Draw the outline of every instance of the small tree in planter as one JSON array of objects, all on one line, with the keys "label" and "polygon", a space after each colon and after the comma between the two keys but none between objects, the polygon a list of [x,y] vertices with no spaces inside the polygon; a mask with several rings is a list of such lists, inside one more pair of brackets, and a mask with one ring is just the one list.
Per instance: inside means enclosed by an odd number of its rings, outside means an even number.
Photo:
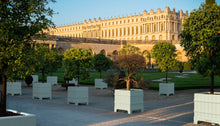
[{"label": "small tree in planter", "polygon": [[36,50],[36,56],[38,63],[37,67],[36,65],[37,70],[41,72],[42,74],[42,81],[44,84],[45,80],[45,73],[51,73],[57,71],[57,69],[61,67],[62,65],[62,56],[57,49],[54,48],[50,49],[49,48],[47,45],[43,44],[38,44]]},{"label": "small tree in planter", "polygon": [[66,50],[65,54],[64,52],[63,66],[65,69],[65,76],[67,76],[69,78],[75,78],[78,82],[77,86],[79,84],[79,80],[81,79],[85,79],[89,77],[89,73],[92,67],[93,67],[92,60],[93,56],[91,51],[87,49],[77,48],[71,48],[73,49]]},{"label": "small tree in planter", "polygon": [[95,55],[93,59],[93,62],[95,70],[97,70],[100,74],[100,78],[102,78],[101,74],[103,70],[104,71],[107,71],[112,65],[112,61],[103,54],[102,53],[98,53],[100,54]]},{"label": "small tree in planter", "polygon": [[[214,92],[214,81],[215,75],[220,75],[220,37],[219,33],[220,29],[219,30],[220,22],[220,6],[215,3],[215,0],[206,0],[206,4],[202,4],[198,9],[193,11],[183,24],[184,28],[180,35],[181,39],[181,44],[186,52],[187,56],[189,56],[191,60],[192,65],[199,73],[205,77],[209,76],[211,78],[210,91],[205,93],[194,93],[194,105],[195,103],[194,110],[194,123],[196,124],[200,121],[207,121],[212,123],[216,123],[220,124],[220,114],[219,112],[220,104],[217,102],[220,101],[220,95],[213,95],[215,94],[220,94],[219,92]],[[202,109],[205,108],[209,108],[211,105],[212,109]],[[207,95],[211,93],[212,95]]]},{"label": "small tree in planter", "polygon": [[[77,85],[79,85],[79,80],[82,79],[87,79],[85,78],[89,77],[89,73],[93,66],[92,61],[93,56],[91,51],[87,49],[77,48],[71,48],[73,49],[66,50],[65,54],[64,52],[63,66],[65,69],[65,76],[69,77],[70,78],[74,78],[76,79],[78,83]],[[68,87],[68,92],[67,103],[74,103],[77,105],[80,103],[84,103],[88,104],[88,87]]]},{"label": "small tree in planter", "polygon": [[165,94],[169,95],[170,94],[174,94],[174,83],[168,84],[168,78],[167,80],[168,72],[168,71],[175,67],[177,63],[176,56],[175,51],[176,53],[176,47],[170,43],[164,42],[159,42],[153,46],[152,53],[152,57],[155,59],[158,66],[161,71],[166,73],[166,81],[167,85],[165,85],[162,83],[160,83],[159,88],[159,94]]},{"label": "small tree in planter", "polygon": [[124,80],[126,83],[126,90],[115,90],[115,104],[114,111],[117,112],[117,110],[127,110],[129,114],[131,114],[133,110],[141,110],[143,113],[143,90],[138,89],[134,89],[130,90],[130,85],[132,81],[133,84],[137,84],[137,80],[136,82],[132,77],[136,72],[140,72],[144,70],[146,65],[146,62],[144,57],[138,54],[131,54],[125,55],[127,54],[123,54],[118,56],[115,62],[115,66],[123,70],[126,69],[126,77],[122,78],[119,78],[119,80]]},{"label": "small tree in planter", "polygon": [[101,75],[102,71],[107,71],[112,65],[112,61],[103,54],[102,53],[98,53],[100,54],[95,55],[93,59],[94,68],[99,72],[100,72],[100,79],[95,79],[95,88],[101,88],[99,89],[107,88],[107,84],[104,82],[103,81],[102,77]]}]

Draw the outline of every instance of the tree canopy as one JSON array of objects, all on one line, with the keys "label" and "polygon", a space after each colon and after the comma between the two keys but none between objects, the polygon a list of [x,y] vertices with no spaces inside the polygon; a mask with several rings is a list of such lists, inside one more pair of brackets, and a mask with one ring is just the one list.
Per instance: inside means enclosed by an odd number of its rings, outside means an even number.
[{"label": "tree canopy", "polygon": [[176,47],[170,43],[166,42],[160,42],[156,44],[155,44],[152,49],[152,57],[155,59],[158,66],[161,71],[166,73],[166,83],[167,81],[167,77],[168,71],[175,67],[177,63],[176,58],[175,60],[176,56],[176,53],[175,55],[176,49]]},{"label": "tree canopy", "polygon": [[[32,61],[29,59],[33,57],[30,56],[30,41],[32,40],[32,36],[36,35],[38,33],[49,26],[52,26],[53,24],[49,18],[51,17],[53,13],[52,9],[47,6],[50,1],[55,2],[54,0],[16,0],[1,0],[0,3],[0,67],[2,76],[1,95],[1,99],[0,114],[5,115],[6,113],[6,85],[7,77],[9,73],[16,72],[20,71],[19,75],[22,77],[25,77],[25,74],[29,74],[33,71],[33,67],[30,67],[31,64],[26,62]],[[21,71],[19,70],[24,69]]]},{"label": "tree canopy", "polygon": [[35,56],[37,57],[35,57],[37,61],[36,70],[42,73],[42,82],[44,82],[45,78],[45,73],[53,72],[58,71],[56,70],[62,66],[62,56],[59,52],[58,49],[54,48],[50,49],[49,48],[47,45],[43,44],[38,44],[35,51]]},{"label": "tree canopy", "polygon": [[73,49],[66,50],[65,54],[64,52],[63,66],[65,69],[65,77],[68,78],[75,78],[78,82],[79,83],[79,79],[87,79],[85,78],[89,77],[89,73],[92,67],[93,67],[92,60],[93,56],[91,51],[87,49],[77,48],[71,48]]},{"label": "tree canopy", "polygon": [[139,48],[135,46],[129,45],[124,45],[122,49],[120,51],[121,54],[128,54],[135,53],[140,54],[140,48]]},{"label": "tree canopy", "polygon": [[130,90],[130,82],[134,82],[132,83],[137,84],[137,80],[136,82],[135,80],[131,78],[134,74],[138,72],[142,72],[145,68],[146,67],[146,63],[145,59],[142,55],[136,54],[120,54],[122,55],[118,55],[116,61],[114,62],[115,66],[123,70],[124,69],[126,69],[126,75],[127,73],[126,77],[122,78],[118,78],[121,80],[124,80],[126,83],[127,90]]},{"label": "tree canopy", "polygon": [[217,29],[220,25],[220,5],[219,7],[216,3],[214,4],[201,4],[201,5],[198,9],[191,12],[190,17],[185,20],[183,25],[184,27],[180,35],[181,39],[181,46],[183,46],[185,51],[186,51],[188,57],[190,57],[192,65],[197,69],[199,73],[203,75],[204,77],[209,76],[211,77],[211,86],[210,93],[214,93],[214,75],[219,75],[220,73],[220,37],[218,34],[219,31]]},{"label": "tree canopy", "polygon": [[93,62],[95,70],[98,70],[96,71],[100,72],[100,79],[101,77],[101,72],[103,71],[107,71],[112,65],[112,61],[103,54],[102,53],[98,53],[100,54],[95,55],[93,59]]}]

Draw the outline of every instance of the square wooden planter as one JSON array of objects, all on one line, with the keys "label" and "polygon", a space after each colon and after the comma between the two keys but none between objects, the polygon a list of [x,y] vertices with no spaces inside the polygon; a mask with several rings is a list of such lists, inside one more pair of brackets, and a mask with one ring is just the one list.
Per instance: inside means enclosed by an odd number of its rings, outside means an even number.
[{"label": "square wooden planter", "polygon": [[84,103],[88,105],[89,101],[88,92],[88,87],[68,87],[67,103],[67,104],[74,103],[76,104],[74,105],[79,105],[81,103],[83,104]]},{"label": "square wooden planter", "polygon": [[33,79],[33,82],[31,83],[38,83],[38,75],[32,75]]},{"label": "square wooden planter", "polygon": [[13,96],[16,94],[21,95],[22,94],[21,87],[21,82],[7,82],[7,94],[11,94]]},{"label": "square wooden planter", "polygon": [[[36,126],[36,116],[34,114],[30,114],[22,112],[18,112],[23,115],[14,116],[0,117],[0,125],[3,126]],[[16,113],[18,111],[10,110],[6,110],[9,111]]]},{"label": "square wooden planter", "polygon": [[51,84],[45,83],[34,83],[33,86],[33,99],[38,98],[41,100],[44,98],[47,98],[52,99],[52,88]]},{"label": "square wooden planter", "polygon": [[159,95],[164,94],[168,96],[172,94],[172,95],[176,94],[174,92],[175,88],[175,84],[173,83],[160,83],[159,86]]},{"label": "square wooden planter", "polygon": [[114,102],[114,112],[117,112],[117,110],[127,110],[128,114],[133,114],[131,113],[135,110],[140,110],[142,112],[144,111],[143,104],[143,90],[139,89],[133,89],[129,90],[121,89],[117,89],[116,91],[115,89]]},{"label": "square wooden planter", "polygon": [[47,83],[51,84],[52,85],[57,85],[58,84],[58,80],[57,76],[47,76]]},{"label": "square wooden planter", "polygon": [[107,83],[104,82],[103,79],[95,79],[95,88],[97,89],[98,88],[102,89],[107,88]]},{"label": "square wooden planter", "polygon": [[220,125],[220,92],[216,92],[213,94],[208,94],[208,92],[203,92],[205,93],[195,93],[194,96],[194,124],[198,124],[198,121],[202,121],[211,123],[218,124]]}]

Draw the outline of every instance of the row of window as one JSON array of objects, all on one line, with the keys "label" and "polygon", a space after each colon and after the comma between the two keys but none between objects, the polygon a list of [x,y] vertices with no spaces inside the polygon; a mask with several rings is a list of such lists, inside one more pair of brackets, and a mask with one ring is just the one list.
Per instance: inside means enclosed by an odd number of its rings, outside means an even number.
[{"label": "row of window", "polygon": [[[156,16],[144,18],[137,18],[127,19],[123,19],[119,21],[112,21],[104,22],[100,25],[104,26],[119,25],[129,23],[133,23],[143,21],[145,22],[149,20],[151,21],[154,20],[158,20],[163,19],[169,16],[159,15],[161,16]],[[60,29],[56,29],[55,32],[62,32],[76,30],[80,30],[83,28],[80,26],[75,26],[73,27]],[[169,15],[170,18],[177,18],[177,16]],[[84,28],[89,28],[86,26],[84,26]],[[93,25],[96,26],[98,25]]]}]

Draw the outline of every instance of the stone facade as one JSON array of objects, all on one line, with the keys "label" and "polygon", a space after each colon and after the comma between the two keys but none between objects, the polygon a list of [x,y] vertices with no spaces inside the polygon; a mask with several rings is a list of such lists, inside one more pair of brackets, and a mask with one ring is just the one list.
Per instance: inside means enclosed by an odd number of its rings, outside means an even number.
[{"label": "stone facade", "polygon": [[153,9],[149,13],[145,10],[142,14],[115,18],[101,20],[103,19],[99,18],[98,20],[95,19],[87,21],[85,19],[84,23],[64,26],[57,27],[54,29],[51,28],[48,34],[62,37],[87,38],[103,39],[120,40],[179,40],[178,36],[180,32],[183,28],[182,26],[183,20],[187,18],[188,16],[188,12],[187,10],[184,14],[182,10],[178,12],[175,11],[175,8],[171,11],[169,7],[166,7],[163,12],[159,7],[155,13]]}]

